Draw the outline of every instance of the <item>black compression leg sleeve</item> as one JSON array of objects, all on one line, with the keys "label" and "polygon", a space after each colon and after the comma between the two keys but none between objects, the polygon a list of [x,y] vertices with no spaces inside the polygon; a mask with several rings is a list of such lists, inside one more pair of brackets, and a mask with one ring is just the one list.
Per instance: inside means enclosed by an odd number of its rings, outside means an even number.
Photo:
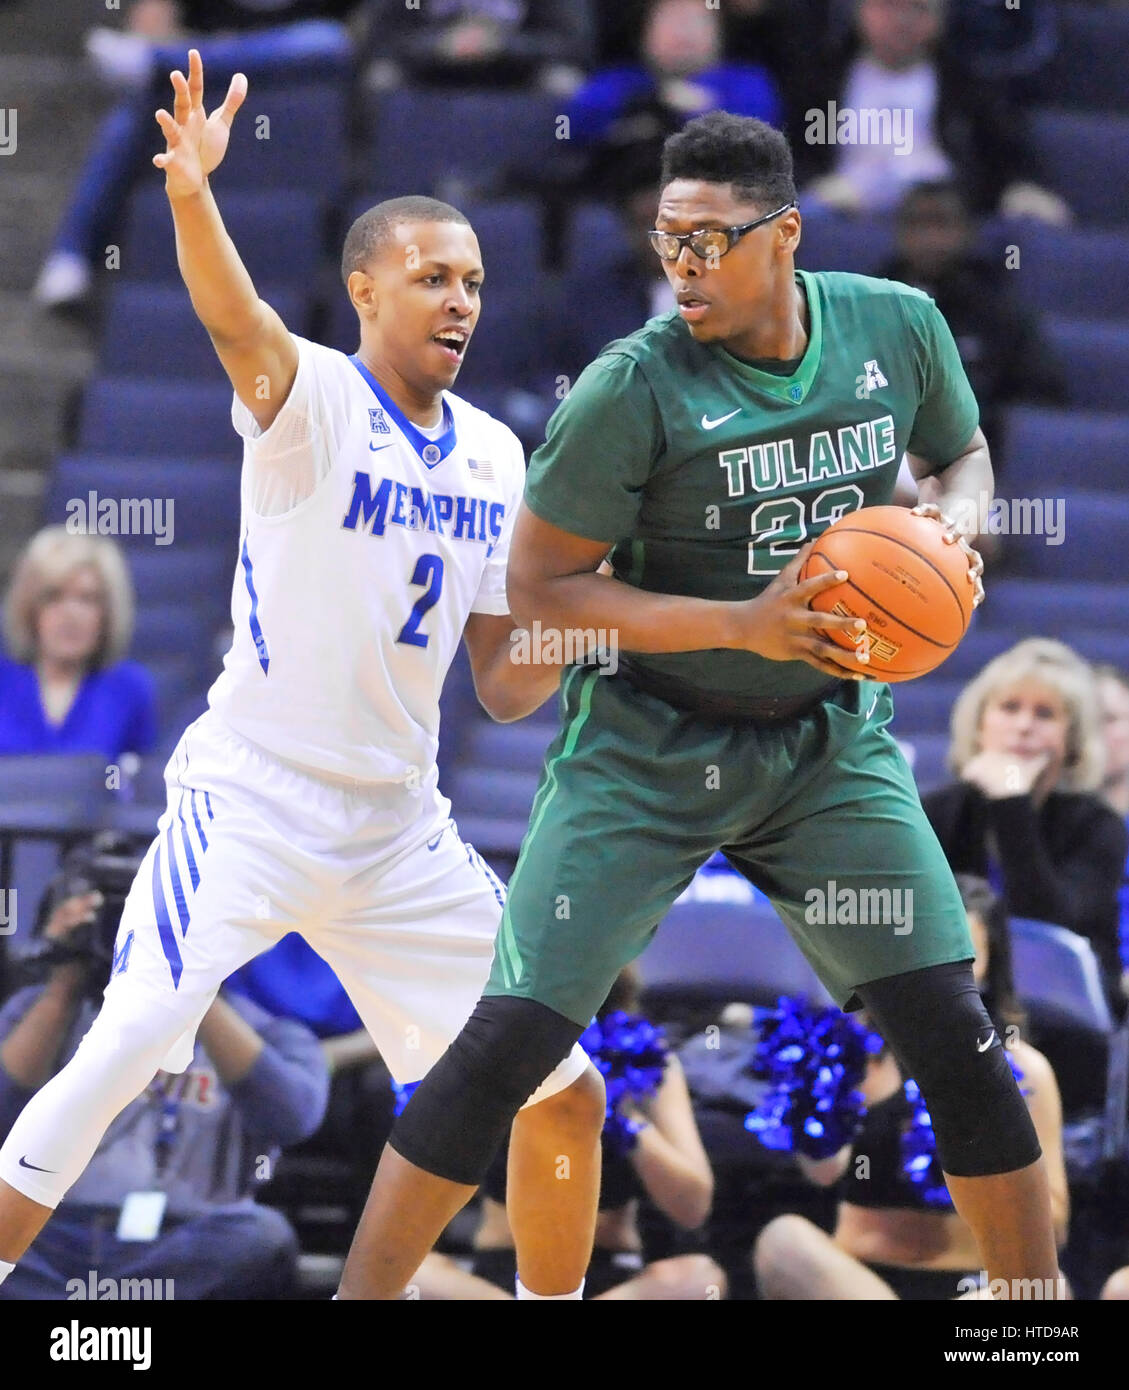
[{"label": "black compression leg sleeve", "polygon": [[394,1126],[388,1142],[405,1159],[426,1171],[460,1184],[480,1185],[518,1110],[571,1050],[584,1028],[536,1001],[507,996],[484,997],[453,1043],[427,1074]]},{"label": "black compression leg sleeve", "polygon": [[1016,1171],[1033,1163],[1041,1153],[1033,1124],[1010,1067],[1001,1038],[986,1011],[973,978],[971,961],[934,966],[858,986],[857,991],[876,1027],[894,1051],[905,1076],[916,1080],[932,1118],[942,1169],[956,1177],[975,1177]]}]

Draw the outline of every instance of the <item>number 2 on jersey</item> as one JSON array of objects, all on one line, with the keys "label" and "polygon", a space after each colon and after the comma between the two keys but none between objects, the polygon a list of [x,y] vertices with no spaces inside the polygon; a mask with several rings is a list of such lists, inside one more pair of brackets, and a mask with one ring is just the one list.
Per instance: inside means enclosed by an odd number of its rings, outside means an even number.
[{"label": "number 2 on jersey", "polygon": [[429,636],[419,631],[420,622],[426,614],[437,602],[441,594],[444,571],[443,558],[434,554],[424,554],[418,558],[409,583],[418,586],[426,586],[425,591],[417,598],[407,619],[397,637],[397,641],[423,648],[428,645]]}]

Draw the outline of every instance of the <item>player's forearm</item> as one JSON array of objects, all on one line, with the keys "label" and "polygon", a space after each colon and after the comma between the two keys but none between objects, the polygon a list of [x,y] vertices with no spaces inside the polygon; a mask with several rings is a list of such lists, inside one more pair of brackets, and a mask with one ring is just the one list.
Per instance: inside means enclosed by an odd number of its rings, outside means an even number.
[{"label": "player's forearm", "polygon": [[0,1046],[0,1064],[13,1082],[28,1089],[38,1089],[54,1074],[60,1050],[76,1018],[83,999],[82,984],[86,967],[78,962],[57,968],[39,996]]},{"label": "player's forearm", "polygon": [[674,595],[652,593],[595,573],[578,574],[523,584],[511,571],[507,595],[516,622],[529,629],[538,621],[543,633],[553,629],[565,635],[589,630],[604,631],[603,643],[618,650],[645,653],[670,653],[737,646],[736,613],[739,604]]},{"label": "player's forearm", "polygon": [[230,1087],[242,1080],[251,1070],[264,1048],[264,1041],[252,1026],[221,998],[217,998],[202,1021],[198,1034],[198,1040],[214,1064],[221,1082]]},{"label": "player's forearm", "polygon": [[655,1124],[648,1124],[638,1135],[636,1146],[631,1155],[635,1169],[651,1200],[672,1220],[687,1230],[694,1230],[703,1225],[709,1215],[713,1196],[712,1176],[705,1174],[659,1131]]},{"label": "player's forearm", "polygon": [[987,445],[980,436],[981,442],[936,473],[919,480],[919,502],[935,504],[944,514],[955,520],[970,541],[978,530],[978,525],[966,526],[963,522],[973,523],[985,513],[993,495],[994,476]]},{"label": "player's forearm", "polygon": [[220,341],[237,343],[254,333],[259,320],[259,296],[224,225],[210,188],[206,185],[198,194],[170,199],[175,228],[178,264],[197,316],[212,337]]}]

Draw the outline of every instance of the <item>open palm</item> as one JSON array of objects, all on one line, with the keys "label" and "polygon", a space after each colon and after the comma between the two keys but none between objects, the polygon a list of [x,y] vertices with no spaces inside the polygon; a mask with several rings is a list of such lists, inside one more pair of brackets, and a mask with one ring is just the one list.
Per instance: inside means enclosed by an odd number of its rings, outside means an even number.
[{"label": "open palm", "polygon": [[166,153],[155,155],[152,163],[166,173],[166,189],[170,196],[187,196],[199,191],[210,173],[220,164],[227,150],[232,122],[247,93],[247,78],[241,73],[234,74],[223,104],[207,117],[203,104],[203,67],[199,51],[192,48],[189,55],[189,72],[187,80],[178,69],[170,75],[175,94],[173,115],[161,108],[155,115],[167,142]]}]

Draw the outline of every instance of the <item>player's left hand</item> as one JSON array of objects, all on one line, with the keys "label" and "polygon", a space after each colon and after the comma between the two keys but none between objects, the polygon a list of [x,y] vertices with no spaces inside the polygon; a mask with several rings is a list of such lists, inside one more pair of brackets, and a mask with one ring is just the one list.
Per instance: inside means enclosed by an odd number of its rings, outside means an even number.
[{"label": "player's left hand", "polygon": [[912,514],[937,520],[944,528],[944,539],[947,544],[958,544],[968,559],[969,565],[968,577],[974,587],[973,608],[978,607],[984,600],[985,594],[982,578],[984,567],[983,557],[971,545],[960,531],[955,521],[943,513],[937,505],[930,503],[921,503],[912,508]]}]

